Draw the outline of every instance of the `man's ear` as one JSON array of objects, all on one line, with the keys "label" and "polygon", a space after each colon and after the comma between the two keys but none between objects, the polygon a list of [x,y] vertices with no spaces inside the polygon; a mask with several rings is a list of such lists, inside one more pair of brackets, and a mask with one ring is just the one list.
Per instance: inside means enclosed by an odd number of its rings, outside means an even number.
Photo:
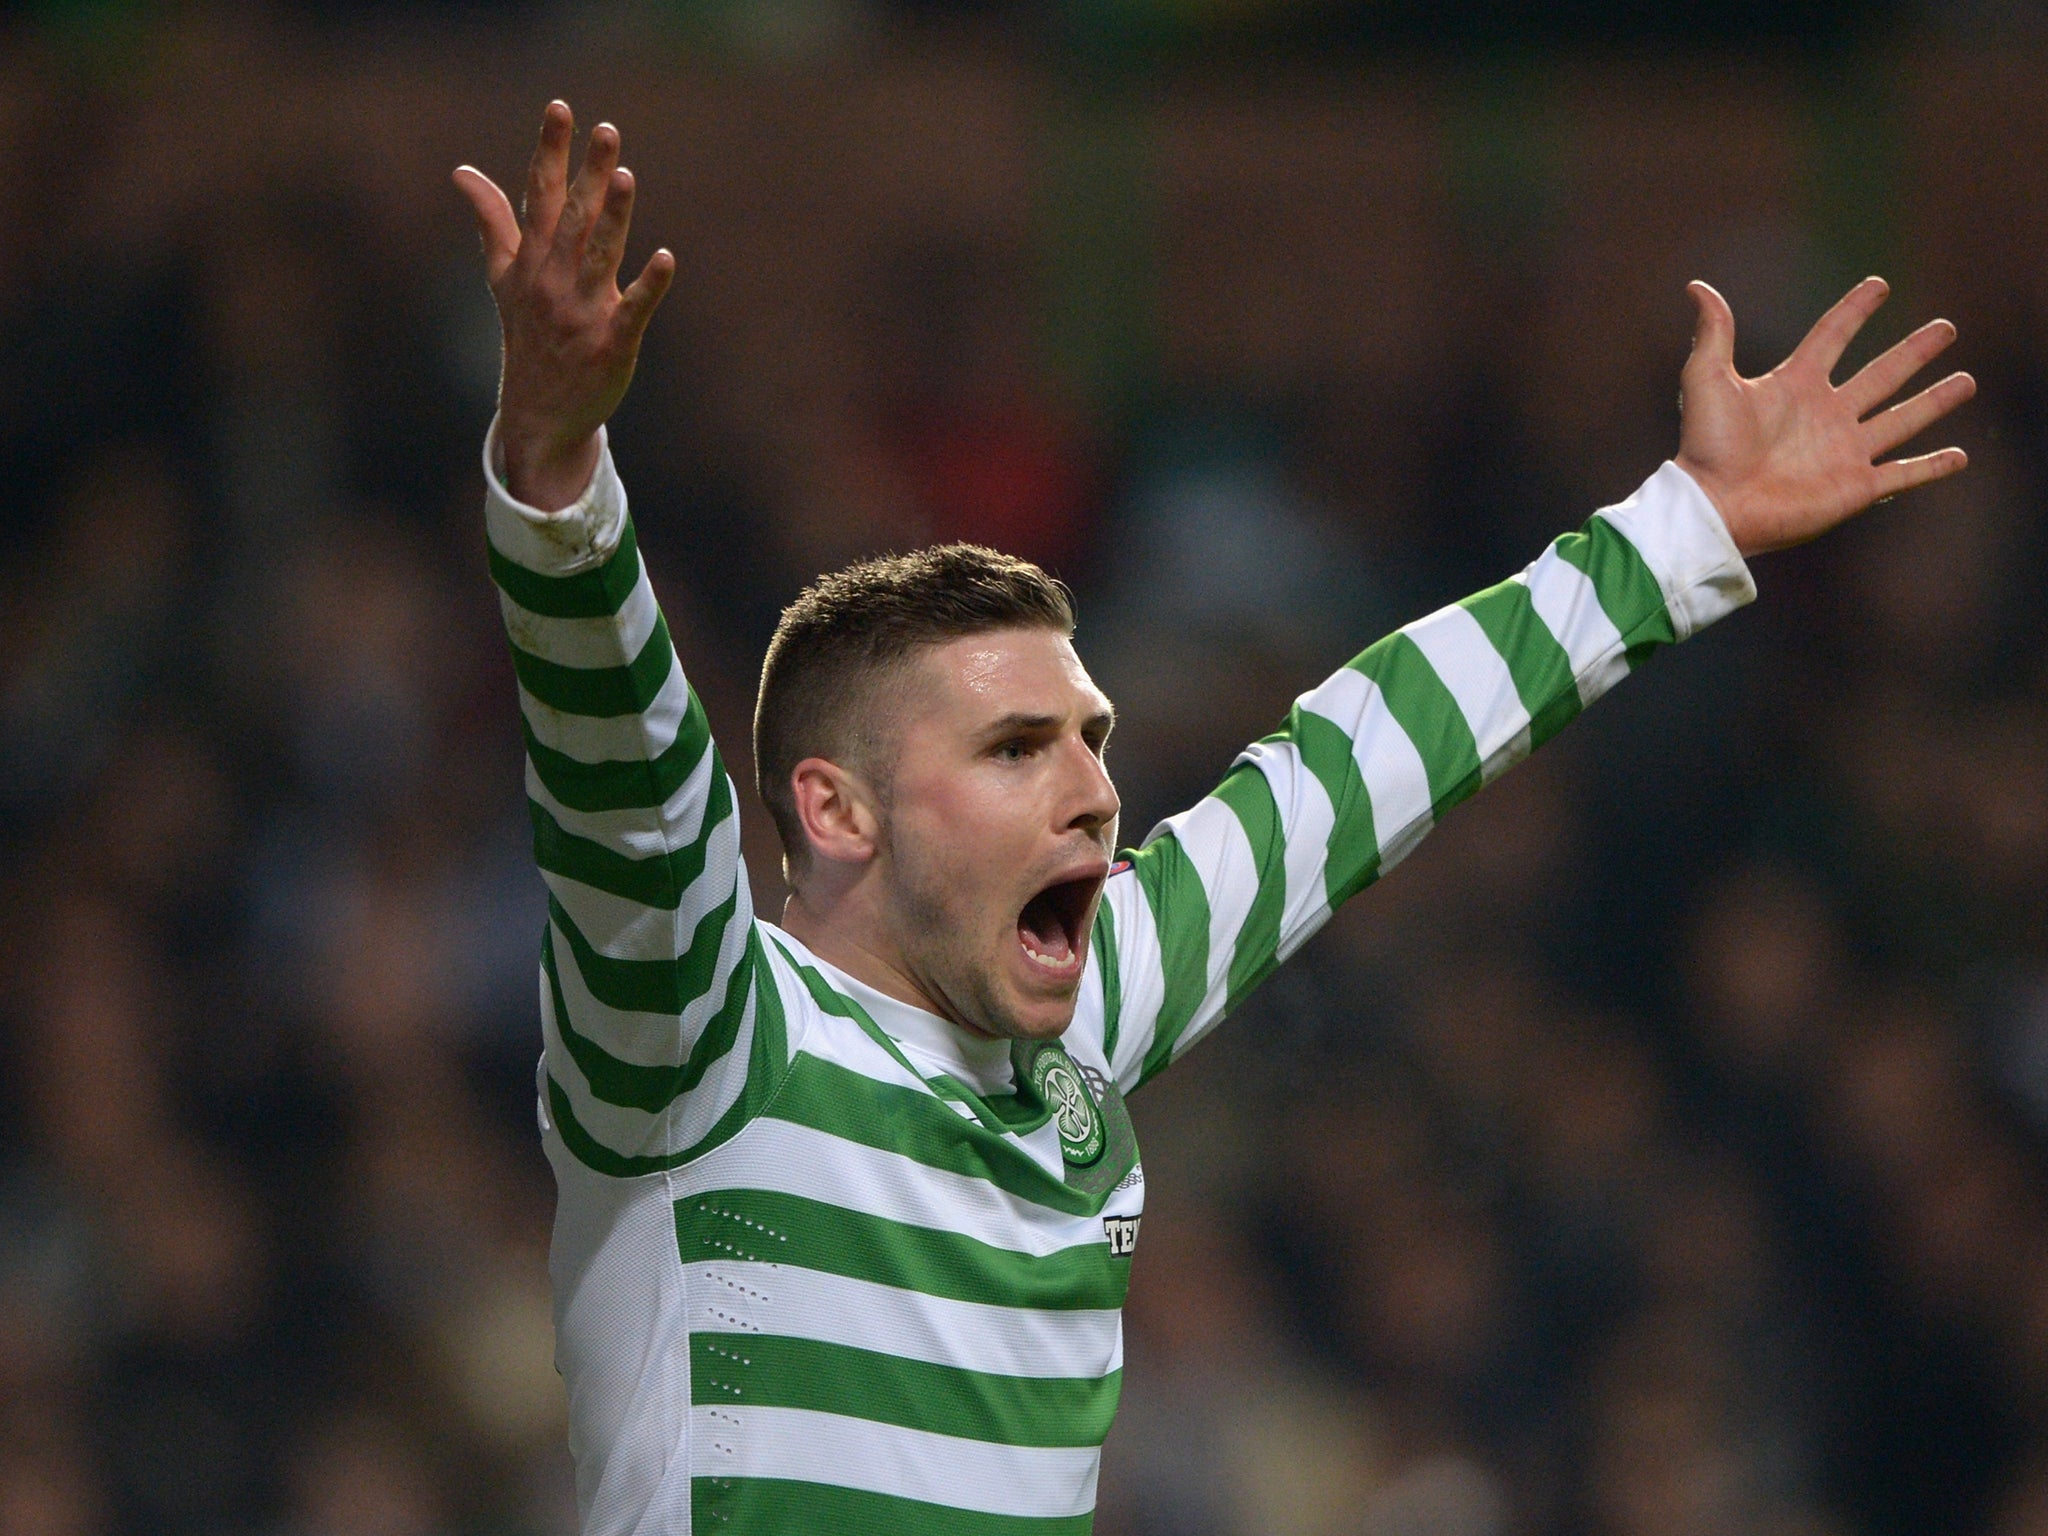
[{"label": "man's ear", "polygon": [[880,825],[872,792],[857,774],[825,759],[814,757],[799,762],[792,771],[791,785],[793,801],[813,858],[839,864],[863,864],[872,859],[878,849]]}]

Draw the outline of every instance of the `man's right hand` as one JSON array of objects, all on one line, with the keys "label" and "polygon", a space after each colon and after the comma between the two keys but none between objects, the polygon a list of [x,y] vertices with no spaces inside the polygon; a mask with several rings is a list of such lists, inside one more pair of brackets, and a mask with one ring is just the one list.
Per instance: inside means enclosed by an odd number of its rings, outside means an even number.
[{"label": "man's right hand", "polygon": [[638,277],[622,293],[616,285],[634,198],[633,175],[619,165],[620,137],[609,123],[594,128],[573,186],[568,179],[573,120],[569,107],[558,99],[547,106],[528,176],[522,223],[502,189],[470,165],[457,168],[452,179],[473,208],[483,243],[487,277],[499,310],[505,346],[499,400],[499,440],[505,459],[506,488],[515,499],[544,511],[556,511],[579,498],[595,471],[600,453],[597,431],[625,395],[647,324],[674,277],[675,259],[667,249],[656,251]]}]

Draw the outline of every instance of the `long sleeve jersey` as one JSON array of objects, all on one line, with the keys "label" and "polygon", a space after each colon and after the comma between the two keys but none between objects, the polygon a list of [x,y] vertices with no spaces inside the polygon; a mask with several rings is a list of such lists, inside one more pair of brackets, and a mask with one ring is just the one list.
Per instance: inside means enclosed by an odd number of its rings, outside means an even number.
[{"label": "long sleeve jersey", "polygon": [[737,798],[656,605],[608,451],[583,498],[553,515],[518,505],[502,489],[487,451],[489,557],[518,674],[535,850],[550,896],[541,952],[539,1122],[560,1191],[552,1251],[559,1367],[566,1383],[585,1536],[814,1532],[1003,1536],[1089,1530],[1099,1458],[1120,1389],[1122,1306],[1145,1189],[1123,1097],[1169,1066],[1352,896],[1402,859],[1450,808],[1539,745],[1659,646],[1681,639],[1754,596],[1749,574],[1710,501],[1675,463],[1550,547],[1519,575],[1389,634],[1296,701],[1275,734],[1246,748],[1214,793],[1155,829],[1107,878],[1071,1028],[1045,1047],[984,1039],[863,985],[754,913],[739,850]]}]

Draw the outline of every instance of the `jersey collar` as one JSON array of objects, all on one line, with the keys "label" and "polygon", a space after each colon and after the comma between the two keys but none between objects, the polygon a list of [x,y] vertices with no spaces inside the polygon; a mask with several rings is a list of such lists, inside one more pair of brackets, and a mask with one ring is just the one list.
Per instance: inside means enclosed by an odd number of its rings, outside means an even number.
[{"label": "jersey collar", "polygon": [[861,981],[784,935],[785,941],[800,949],[833,986],[860,1004],[878,1027],[926,1068],[955,1075],[980,1093],[1004,1093],[1014,1086],[1010,1040],[976,1036],[940,1016],[894,998]]}]

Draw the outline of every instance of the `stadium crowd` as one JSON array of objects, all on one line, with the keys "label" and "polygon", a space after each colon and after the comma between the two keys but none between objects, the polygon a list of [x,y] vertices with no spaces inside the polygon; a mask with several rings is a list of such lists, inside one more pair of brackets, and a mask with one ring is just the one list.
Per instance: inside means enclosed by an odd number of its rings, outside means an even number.
[{"label": "stadium crowd", "polygon": [[[660,11],[384,13],[337,26],[200,5],[47,9],[0,45],[0,427],[10,492],[0,594],[0,1336],[0,1536],[567,1536],[575,1524],[545,1263],[553,1196],[532,1121],[541,889],[527,851],[513,682],[484,569],[479,462],[498,344],[452,164],[513,175],[547,96],[620,123],[642,189],[635,242],[673,247],[681,273],[612,437],[678,646],[743,787],[755,664],[776,612],[809,576],[862,552],[965,536],[1044,560],[1080,593],[1080,648],[1123,715],[1111,753],[1130,839],[1207,789],[1299,690],[1395,623],[1506,575],[1670,453],[1692,275],[1729,294],[1750,367],[1777,358],[1845,279],[1880,269],[1899,289],[1875,341],[1946,313],[1983,391],[1958,430],[1974,467],[1811,550],[1760,561],[1758,607],[1664,659],[1446,824],[1405,869],[1353,905],[1211,1042],[1133,1104],[1152,1192],[1128,1309],[1124,1406],[1105,1453],[1101,1536],[2048,1536],[2048,209],[2046,53],[1942,39],[1842,56],[1532,54],[1498,63],[1242,60],[1069,68],[986,19],[877,22],[853,5],[734,9],[715,38]],[[747,791],[749,862],[765,911],[780,904],[773,832]]]}]

